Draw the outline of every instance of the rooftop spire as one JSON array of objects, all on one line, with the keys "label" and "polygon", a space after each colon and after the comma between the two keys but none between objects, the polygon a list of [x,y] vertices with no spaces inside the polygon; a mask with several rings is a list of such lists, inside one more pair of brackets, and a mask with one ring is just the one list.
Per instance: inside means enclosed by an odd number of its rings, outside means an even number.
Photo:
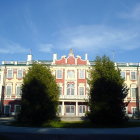
[{"label": "rooftop spire", "polygon": [[73,49],[70,49],[69,54],[69,56],[74,56]]}]

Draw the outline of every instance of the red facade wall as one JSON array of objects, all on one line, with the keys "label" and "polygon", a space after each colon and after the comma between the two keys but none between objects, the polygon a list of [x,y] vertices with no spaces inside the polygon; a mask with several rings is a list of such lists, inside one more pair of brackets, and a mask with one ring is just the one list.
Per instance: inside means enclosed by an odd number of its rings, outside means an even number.
[{"label": "red facade wall", "polygon": [[10,105],[11,107],[10,111],[13,112],[14,112],[14,109],[15,105],[18,105],[22,102],[19,100],[4,100],[3,105]]},{"label": "red facade wall", "polygon": [[56,59],[55,64],[66,64],[66,62],[65,58],[61,58],[63,59],[57,60]]},{"label": "red facade wall", "polygon": [[74,56],[70,56],[67,58],[64,57],[59,60],[57,60],[56,59],[55,64],[61,64],[59,65],[66,64],[71,65],[75,65],[77,61],[77,65],[86,65],[87,64],[87,60],[83,60],[80,58],[75,58]]},{"label": "red facade wall", "polygon": [[70,65],[75,64],[75,58],[73,56],[69,56],[71,57],[67,58],[67,64],[72,64]]},{"label": "red facade wall", "polygon": [[82,58],[77,58],[77,65],[86,65],[87,63],[87,61],[85,60],[80,59]]},{"label": "red facade wall", "polygon": [[131,102],[129,103],[127,109],[128,107],[128,114],[131,114],[132,112],[131,108],[132,110],[132,107],[136,107],[136,102]]}]

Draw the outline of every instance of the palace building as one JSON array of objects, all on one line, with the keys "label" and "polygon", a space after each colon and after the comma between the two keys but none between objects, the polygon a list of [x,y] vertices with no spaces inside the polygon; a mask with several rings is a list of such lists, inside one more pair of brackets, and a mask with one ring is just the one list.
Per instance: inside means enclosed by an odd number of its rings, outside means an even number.
[{"label": "palace building", "polygon": [[[0,83],[1,111],[6,115],[15,115],[20,109],[21,91],[21,87],[23,80],[24,75],[28,72],[28,68],[31,67],[32,63],[35,62],[41,63],[46,65],[50,67],[52,74],[56,77],[56,81],[59,86],[60,91],[59,100],[59,115],[62,116],[74,116],[78,117],[86,115],[85,114],[85,112],[89,110],[88,103],[89,86],[87,80],[87,79],[90,78],[89,72],[93,65],[94,67],[94,62],[89,60],[87,54],[85,54],[85,58],[83,59],[79,56],[75,56],[72,50],[71,49],[68,55],[69,56],[63,56],[59,59],[57,58],[57,54],[53,54],[53,60],[51,61],[34,61],[32,60],[32,56],[31,54],[27,56],[27,61],[23,62],[17,61],[3,61],[0,67],[1,71],[0,72]],[[131,116],[135,113],[138,108],[139,110],[139,92],[140,84],[139,80],[140,74],[140,63],[115,63],[115,66],[118,67],[121,71],[121,76],[125,79],[125,83],[126,83],[129,89],[129,93],[125,100],[130,102],[127,108],[126,109],[126,113],[130,116]]]}]

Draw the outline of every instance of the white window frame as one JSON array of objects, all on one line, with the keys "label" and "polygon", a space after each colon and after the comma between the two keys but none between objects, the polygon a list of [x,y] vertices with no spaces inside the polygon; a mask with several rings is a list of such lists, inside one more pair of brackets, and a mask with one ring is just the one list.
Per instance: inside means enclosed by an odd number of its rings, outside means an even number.
[{"label": "white window frame", "polygon": [[[135,71],[131,71],[130,74],[130,79],[133,80],[137,80],[137,72]],[[135,78],[133,79],[132,77],[132,73],[135,73]]]},{"label": "white window frame", "polygon": [[[17,79],[22,79],[23,78],[23,70],[22,69],[18,69],[17,72]],[[21,71],[21,75],[22,75],[20,78],[18,74],[19,74],[19,71]]]},{"label": "white window frame", "polygon": [[[16,85],[16,97],[21,97],[22,92],[21,89],[21,85]],[[17,95],[17,88],[20,87],[20,91],[21,91],[20,95]]]},{"label": "white window frame", "polygon": [[[5,105],[4,106],[4,114],[7,115],[11,113],[11,105],[8,105],[9,104]],[[6,114],[6,109],[5,111],[6,107],[7,106],[9,106],[9,112],[10,113]]]},{"label": "white window frame", "polygon": [[[75,113],[75,105],[65,105],[65,111],[66,115],[74,115]],[[68,112],[67,111],[67,107],[71,107],[69,108],[70,110],[70,112]],[[74,112],[71,112],[72,111],[72,106],[74,108]]]},{"label": "white window frame", "polygon": [[80,69],[79,72],[79,79],[85,79],[85,70],[84,69]]},{"label": "white window frame", "polygon": [[[119,72],[121,73],[121,77],[125,80],[126,80],[126,72],[124,71]],[[124,77],[123,78],[122,73],[124,73]]]},{"label": "white window frame", "polygon": [[[12,85],[6,85],[6,97],[11,97],[12,93]],[[11,91],[10,95],[7,95],[7,88],[10,87],[11,87]]]},{"label": "white window frame", "polygon": [[[78,111],[79,115],[84,115],[86,112],[86,105],[78,105]],[[80,112],[80,107],[82,107],[82,112]]]},{"label": "white window frame", "polygon": [[[131,98],[136,98],[137,90],[137,88],[135,87],[131,87]],[[135,89],[135,97],[132,96],[132,89]]]},{"label": "white window frame", "polygon": [[[78,92],[79,90],[79,95],[82,95],[80,96],[85,95],[85,87],[83,86],[79,86],[78,90],[79,88]],[[81,89],[80,91],[80,88],[83,88],[83,94],[80,93]]]},{"label": "white window frame", "polygon": [[59,69],[60,70],[56,70],[56,78],[58,79],[62,79],[63,77],[63,71]]},{"label": "white window frame", "polygon": [[[7,69],[7,76],[6,76],[8,79],[12,79],[13,77],[13,70],[11,69]],[[9,76],[9,71],[11,71],[11,76]]]},{"label": "white window frame", "polygon": [[132,114],[135,114],[133,109],[137,110],[136,109],[138,108],[134,107],[131,107],[131,110]]},{"label": "white window frame", "polygon": [[[71,95],[75,95],[75,85],[72,83],[68,83],[67,86],[67,95]],[[68,94],[68,89],[71,91],[69,93],[71,94]],[[72,94],[72,90],[74,93]],[[70,85],[70,86],[69,87],[69,85]],[[72,86],[73,86],[73,87],[72,88]]]},{"label": "white window frame", "polygon": [[[67,73],[67,78],[70,79],[74,79],[75,77],[75,71],[73,70],[68,70]],[[73,75],[72,76],[72,74],[73,74]]]}]

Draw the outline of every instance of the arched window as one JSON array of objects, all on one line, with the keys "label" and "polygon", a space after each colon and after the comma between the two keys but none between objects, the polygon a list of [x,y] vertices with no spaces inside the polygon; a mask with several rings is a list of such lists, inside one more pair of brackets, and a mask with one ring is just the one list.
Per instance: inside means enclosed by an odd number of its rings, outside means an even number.
[{"label": "arched window", "polygon": [[68,84],[67,87],[67,95],[74,95],[74,84]]},{"label": "arched window", "polygon": [[75,72],[73,70],[69,70],[67,73],[67,77],[68,79],[75,78]]}]

